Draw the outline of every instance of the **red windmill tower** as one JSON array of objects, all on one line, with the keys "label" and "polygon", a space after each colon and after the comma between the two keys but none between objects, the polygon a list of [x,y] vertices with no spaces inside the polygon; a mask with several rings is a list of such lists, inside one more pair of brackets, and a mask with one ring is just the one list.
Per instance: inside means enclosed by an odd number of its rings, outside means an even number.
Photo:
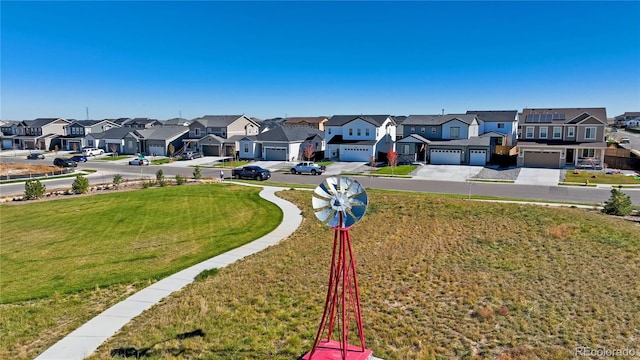
[{"label": "red windmill tower", "polygon": [[[316,215],[320,221],[334,229],[334,239],[327,293],[323,315],[317,333],[312,350],[303,356],[303,360],[327,360],[331,359],[354,360],[362,360],[371,359],[372,351],[365,348],[364,334],[360,301],[354,254],[350,234],[350,228],[364,216],[368,203],[367,195],[364,189],[358,182],[347,177],[329,177],[315,189],[312,199],[312,204]],[[358,346],[349,344],[349,334],[353,329],[357,335]]]}]

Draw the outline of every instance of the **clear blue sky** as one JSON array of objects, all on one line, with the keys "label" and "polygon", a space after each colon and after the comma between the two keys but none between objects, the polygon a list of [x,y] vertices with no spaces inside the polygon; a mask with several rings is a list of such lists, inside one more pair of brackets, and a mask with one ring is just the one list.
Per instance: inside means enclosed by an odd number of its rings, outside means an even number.
[{"label": "clear blue sky", "polygon": [[627,111],[640,111],[640,2],[504,2],[254,2],[84,1],[58,2],[1,1],[1,60],[0,119],[17,120],[50,117],[85,119],[88,106],[90,118],[147,117],[166,119],[179,116],[193,118],[207,114],[244,114],[259,118],[345,114],[421,114],[458,113],[470,110],[520,110],[524,107],[606,107],[609,118]]}]

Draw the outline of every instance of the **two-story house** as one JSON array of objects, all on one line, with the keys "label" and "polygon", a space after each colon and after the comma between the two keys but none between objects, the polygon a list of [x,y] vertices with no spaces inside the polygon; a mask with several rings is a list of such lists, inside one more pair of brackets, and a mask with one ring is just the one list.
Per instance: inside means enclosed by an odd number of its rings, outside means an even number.
[{"label": "two-story house", "polygon": [[512,146],[516,145],[519,115],[517,110],[484,110],[480,111],[472,110],[467,112],[467,114],[476,115],[479,123],[479,135],[485,134],[493,131],[499,133],[506,135],[505,143],[500,143],[495,145]]},{"label": "two-story house", "polygon": [[124,127],[136,129],[147,129],[151,128],[155,126],[162,126],[163,124],[162,122],[156,119],[146,118],[135,118],[131,119],[122,120],[121,125]]},{"label": "two-story house", "polygon": [[615,126],[623,128],[626,127],[640,127],[640,112],[626,112],[620,115],[619,115],[614,118],[614,122]]},{"label": "two-story house", "polygon": [[93,147],[93,145],[88,144],[85,139],[88,134],[105,132],[110,129],[121,127],[119,124],[106,119],[104,120],[72,120],[70,124],[65,127],[65,135],[60,137],[59,137],[61,144],[61,149],[77,151],[85,147]]},{"label": "two-story house", "polygon": [[396,137],[396,124],[394,118],[390,115],[333,115],[325,125],[325,136],[326,146],[325,157],[340,161],[363,162],[369,162],[372,158],[377,159],[384,159],[389,150],[394,149],[394,141]]},{"label": "two-story house", "polygon": [[520,119],[520,138],[517,143],[518,149],[518,166],[529,167],[560,168],[567,166],[600,168],[603,164],[605,151],[607,145],[605,141],[605,129],[607,125],[606,108],[558,108],[536,109],[523,109]]},{"label": "two-story house", "polygon": [[0,132],[1,132],[0,136],[2,147],[2,149],[17,149],[19,144],[15,138],[18,134],[18,127],[19,121],[4,121],[0,128]]},{"label": "two-story house", "polygon": [[240,139],[246,136],[254,136],[258,134],[259,124],[254,120],[244,115],[208,115],[194,119],[189,126],[189,137],[183,140],[185,151],[193,151],[200,152],[207,156],[235,156],[238,151]]},{"label": "two-story house", "polygon": [[491,131],[480,136],[480,124],[476,114],[444,114],[442,115],[410,115],[403,122],[404,137],[396,142],[396,149],[398,153],[400,162],[424,161],[437,165],[459,165],[463,164],[476,165],[485,165],[490,159],[492,143],[497,143],[498,139],[502,139],[507,136]]},{"label": "two-story house", "polygon": [[24,149],[53,150],[57,145],[59,150],[60,148],[58,137],[65,135],[65,128],[71,121],[61,118],[38,118],[34,120],[25,120],[18,123],[17,128],[17,133],[14,139],[16,149]]}]

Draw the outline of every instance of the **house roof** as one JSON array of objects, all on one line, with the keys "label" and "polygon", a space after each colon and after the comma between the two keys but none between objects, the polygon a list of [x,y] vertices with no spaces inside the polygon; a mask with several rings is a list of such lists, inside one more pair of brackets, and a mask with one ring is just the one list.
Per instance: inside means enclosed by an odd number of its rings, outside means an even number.
[{"label": "house roof", "polygon": [[517,116],[518,112],[517,110],[492,110],[488,111],[482,110],[479,111],[475,110],[470,110],[465,114],[473,114],[477,115],[478,119],[485,122],[511,122],[515,121]]},{"label": "house roof", "polygon": [[395,124],[395,121],[391,115],[333,115],[325,125],[326,126],[341,126],[346,124],[354,120],[359,119],[363,120],[372,124],[378,127],[383,125],[383,124],[387,119],[391,119]]},{"label": "house roof", "polygon": [[324,137],[324,132],[308,126],[295,126],[297,127],[279,126],[281,127],[276,127],[258,134],[256,137],[259,141],[272,141],[289,142],[304,141],[312,138],[316,136]]},{"label": "house roof", "polygon": [[189,124],[193,121],[187,119],[181,118],[174,118],[164,121],[164,125],[180,125]]},{"label": "house roof", "polygon": [[324,121],[328,120],[328,117],[324,116],[320,116],[318,117],[289,117],[284,120],[285,125],[286,124],[290,124],[309,123],[318,124],[323,122]]},{"label": "house roof", "polygon": [[337,145],[340,144],[362,145],[375,145],[377,141],[373,140],[356,140],[358,139],[350,140],[345,140],[342,135],[334,135],[327,144]]},{"label": "house roof", "polygon": [[[193,122],[197,122],[201,123],[204,127],[225,127],[229,125],[237,120],[245,115],[206,115],[199,118],[194,119]],[[254,121],[246,117],[245,117],[248,121]]]},{"label": "house roof", "polygon": [[454,120],[458,120],[469,125],[473,123],[473,121],[478,117],[474,114],[448,114],[444,115],[410,115],[401,123],[405,126],[410,125],[441,125],[450,121]]},{"label": "house roof", "polygon": [[406,121],[407,116],[403,116],[403,115],[401,116],[393,116],[394,119],[396,123],[396,125],[398,125],[402,124],[405,119]]},{"label": "house roof", "polygon": [[517,147],[539,147],[543,146],[548,147],[560,147],[564,148],[568,146],[573,147],[598,148],[602,149],[607,148],[607,142],[585,142],[579,143],[567,141],[555,140],[518,140]]},{"label": "house roof", "polygon": [[431,140],[427,139],[422,136],[418,134],[411,134],[407,136],[395,142],[398,142],[396,143],[412,142],[416,142],[416,140],[419,142],[428,144],[432,142]]},{"label": "house roof", "polygon": [[27,126],[32,127],[41,127],[58,120],[62,120],[66,122],[70,122],[68,120],[61,118],[36,118],[38,119],[30,120],[26,120],[24,121]]},{"label": "house roof", "polygon": [[185,134],[189,132],[189,129],[186,127],[166,126],[158,126],[148,129],[142,129],[137,131],[144,139],[151,140],[160,140],[173,139]]},{"label": "house roof", "polygon": [[[521,116],[521,122],[532,124],[538,123],[559,124],[574,124],[578,122],[575,119],[584,115],[585,113],[596,118],[597,119],[606,124],[607,121],[606,110],[603,106],[602,108],[539,108],[523,109]],[[585,116],[581,121],[590,116]]]},{"label": "house roof", "polygon": [[124,138],[127,134],[132,133],[137,137],[142,137],[138,130],[130,128],[124,127],[118,127],[107,130],[103,132],[96,133],[92,133],[86,136],[91,136],[97,139],[120,139]]}]

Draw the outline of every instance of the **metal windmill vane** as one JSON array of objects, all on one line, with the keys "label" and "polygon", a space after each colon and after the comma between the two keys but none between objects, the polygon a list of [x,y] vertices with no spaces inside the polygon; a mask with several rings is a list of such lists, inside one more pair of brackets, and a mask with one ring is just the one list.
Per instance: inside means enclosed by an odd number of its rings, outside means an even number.
[{"label": "metal windmill vane", "polygon": [[[312,197],[312,205],[316,216],[320,221],[334,230],[334,240],[327,294],[322,319],[318,329],[312,350],[301,358],[307,360],[337,359],[350,360],[366,360],[372,356],[372,351],[365,348],[364,333],[355,261],[350,233],[350,228],[364,216],[368,203],[368,199],[364,188],[356,181],[350,178],[337,176],[328,178],[314,190]],[[358,345],[349,345],[349,333],[353,328],[357,332]],[[322,337],[326,329],[326,338]],[[334,340],[334,332],[338,334]]]}]

